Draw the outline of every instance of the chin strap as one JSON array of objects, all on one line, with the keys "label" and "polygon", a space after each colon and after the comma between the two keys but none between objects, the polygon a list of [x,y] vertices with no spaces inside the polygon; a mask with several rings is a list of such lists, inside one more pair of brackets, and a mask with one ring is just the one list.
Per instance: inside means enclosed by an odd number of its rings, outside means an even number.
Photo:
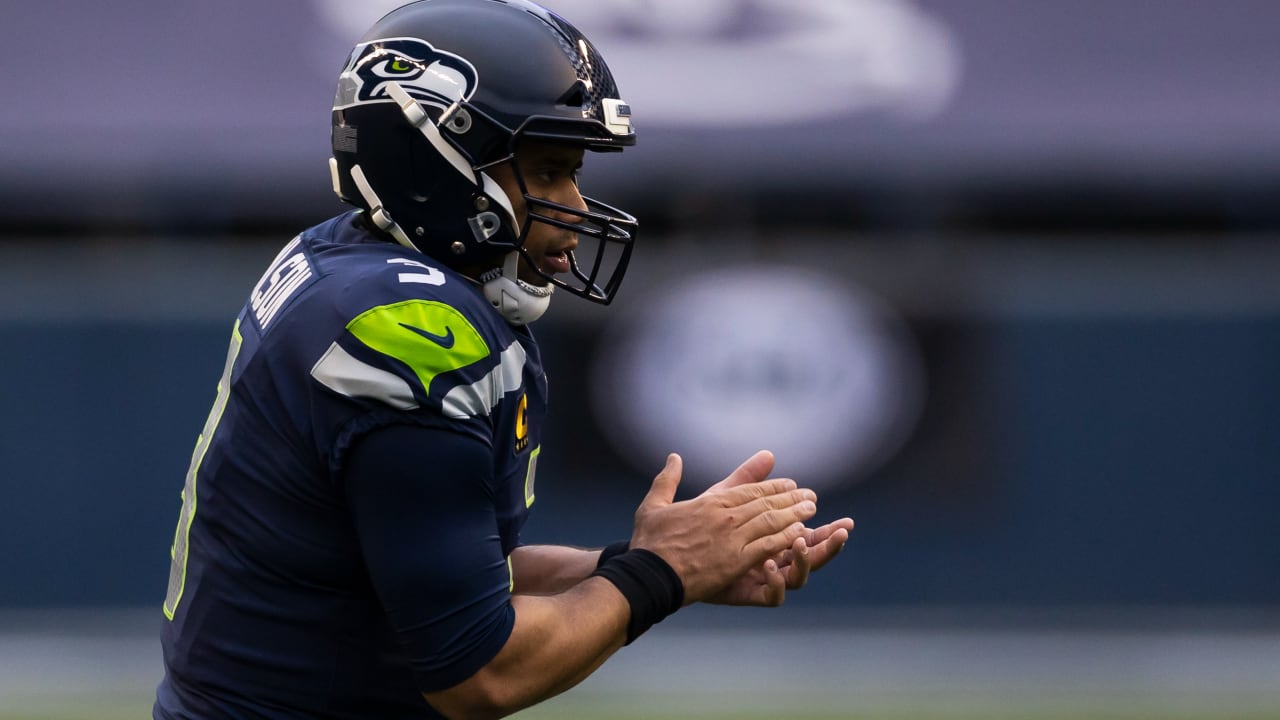
[{"label": "chin strap", "polygon": [[554,289],[552,285],[541,287],[533,285],[518,278],[519,251],[512,251],[505,256],[503,266],[489,271],[480,276],[480,280],[485,297],[503,316],[506,321],[513,325],[524,325],[539,319],[544,313],[549,305]]},{"label": "chin strap", "polygon": [[[353,164],[350,173],[362,197],[369,206],[370,218],[377,227],[392,236],[400,245],[415,250],[419,250],[409,239],[405,232],[389,215],[358,164]],[[331,169],[336,175],[336,161],[332,161]]]}]

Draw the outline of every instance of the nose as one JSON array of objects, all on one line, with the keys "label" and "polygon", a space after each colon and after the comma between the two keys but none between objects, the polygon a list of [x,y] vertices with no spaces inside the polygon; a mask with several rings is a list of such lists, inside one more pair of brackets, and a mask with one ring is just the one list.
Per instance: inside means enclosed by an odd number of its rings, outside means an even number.
[{"label": "nose", "polygon": [[566,179],[558,184],[556,195],[553,201],[559,204],[584,212],[586,212],[588,208],[580,192],[577,182],[570,179]]}]

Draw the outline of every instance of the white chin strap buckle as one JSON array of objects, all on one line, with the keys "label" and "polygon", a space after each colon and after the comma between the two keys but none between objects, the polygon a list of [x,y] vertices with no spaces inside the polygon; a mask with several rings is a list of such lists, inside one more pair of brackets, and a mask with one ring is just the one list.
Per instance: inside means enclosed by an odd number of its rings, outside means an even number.
[{"label": "white chin strap buckle", "polygon": [[548,307],[555,287],[551,285],[543,287],[535,286],[518,278],[519,252],[513,251],[504,258],[503,268],[486,272],[480,279],[485,297],[502,315],[507,322],[513,325],[524,325],[537,320],[543,315]]}]

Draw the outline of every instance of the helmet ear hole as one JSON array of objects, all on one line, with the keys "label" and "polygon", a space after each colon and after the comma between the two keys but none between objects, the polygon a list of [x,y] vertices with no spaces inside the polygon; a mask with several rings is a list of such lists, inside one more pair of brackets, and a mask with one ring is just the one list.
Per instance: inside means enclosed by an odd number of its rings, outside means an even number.
[{"label": "helmet ear hole", "polygon": [[472,128],[472,119],[470,113],[461,108],[458,108],[449,115],[445,123],[445,127],[452,132],[459,135],[467,133]]},{"label": "helmet ear hole", "polygon": [[500,220],[497,214],[490,211],[480,213],[469,219],[469,222],[473,235],[478,242],[486,242],[498,232],[501,226]]}]

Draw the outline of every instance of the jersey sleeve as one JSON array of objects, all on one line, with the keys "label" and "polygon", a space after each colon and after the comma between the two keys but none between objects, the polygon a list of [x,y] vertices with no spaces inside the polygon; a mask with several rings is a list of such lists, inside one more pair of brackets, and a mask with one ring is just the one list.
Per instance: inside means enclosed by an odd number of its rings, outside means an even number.
[{"label": "jersey sleeve", "polygon": [[496,527],[494,499],[488,491],[492,465],[489,448],[473,438],[444,429],[393,424],[367,433],[353,446],[342,479],[370,578],[391,626],[406,651],[421,691],[428,692],[449,688],[474,674],[499,652],[514,627],[514,611],[510,603],[511,574]]},{"label": "jersey sleeve", "polygon": [[342,407],[332,416],[345,418],[330,447],[332,469],[340,469],[344,452],[364,433],[390,423],[414,424],[446,429],[492,445],[493,411],[507,394],[520,388],[525,355],[519,344],[508,340],[506,348],[493,329],[474,322],[453,304],[433,299],[415,298],[375,306],[354,316],[309,371],[313,380],[338,397]]},{"label": "jersey sleeve", "polygon": [[440,409],[448,380],[441,377],[485,360],[492,355],[490,344],[463,313],[448,303],[425,299],[412,299],[371,307],[348,322],[343,333],[318,360],[311,373],[313,378],[336,393],[347,397],[368,399],[407,411],[422,408]]}]

